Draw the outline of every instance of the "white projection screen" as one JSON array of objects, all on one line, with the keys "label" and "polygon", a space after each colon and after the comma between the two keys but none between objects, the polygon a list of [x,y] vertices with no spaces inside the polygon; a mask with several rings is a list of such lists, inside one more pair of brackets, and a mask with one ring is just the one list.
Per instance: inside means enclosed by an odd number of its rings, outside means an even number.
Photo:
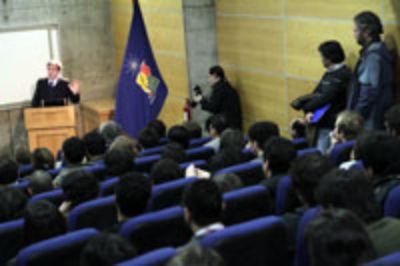
[{"label": "white projection screen", "polygon": [[24,29],[6,30],[0,30],[0,105],[2,107],[26,102],[31,100],[34,92],[36,81],[40,78],[46,76],[46,63],[50,59],[60,59],[58,29],[56,26],[44,26],[44,27]]}]

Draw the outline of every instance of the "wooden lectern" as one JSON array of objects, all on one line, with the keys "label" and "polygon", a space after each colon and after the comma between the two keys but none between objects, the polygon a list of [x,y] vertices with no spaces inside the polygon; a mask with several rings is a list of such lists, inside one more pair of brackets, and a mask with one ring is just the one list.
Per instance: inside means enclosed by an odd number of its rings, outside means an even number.
[{"label": "wooden lectern", "polygon": [[78,118],[77,107],[73,105],[69,106],[38,108],[28,108],[24,110],[25,126],[28,132],[28,136],[30,149],[32,152],[35,148],[42,147],[47,147],[55,156],[62,145],[62,144],[66,138],[78,135]]}]

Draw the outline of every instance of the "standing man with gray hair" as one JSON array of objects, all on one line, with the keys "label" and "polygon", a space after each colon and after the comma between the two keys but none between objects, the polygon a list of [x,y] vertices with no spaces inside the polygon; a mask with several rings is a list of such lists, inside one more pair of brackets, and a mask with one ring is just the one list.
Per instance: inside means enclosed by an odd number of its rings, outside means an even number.
[{"label": "standing man with gray hair", "polygon": [[47,78],[39,79],[37,83],[35,92],[32,101],[32,107],[36,107],[48,105],[60,105],[64,104],[68,101],[71,101],[73,103],[79,103],[80,99],[79,86],[79,81],[75,80],[70,82],[62,78],[61,75],[62,63],[56,60],[52,60],[47,63],[47,70],[48,76]]},{"label": "standing man with gray hair", "polygon": [[392,58],[386,46],[382,41],[380,35],[383,34],[383,26],[378,16],[370,11],[365,11],[355,16],[354,20],[355,24],[354,33],[355,38],[362,47],[360,54],[360,58],[356,66],[349,99],[348,104],[348,108],[361,114],[365,120],[365,128],[370,129],[384,129],[384,113],[390,106],[392,102],[393,71],[392,64]]}]

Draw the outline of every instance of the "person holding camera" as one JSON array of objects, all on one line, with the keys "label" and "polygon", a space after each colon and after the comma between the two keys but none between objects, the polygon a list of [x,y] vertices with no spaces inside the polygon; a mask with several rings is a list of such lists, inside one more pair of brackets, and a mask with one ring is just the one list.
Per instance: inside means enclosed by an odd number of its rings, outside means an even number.
[{"label": "person holding camera", "polygon": [[214,115],[222,115],[225,117],[228,127],[241,130],[242,128],[242,115],[239,96],[237,92],[230,84],[226,79],[224,71],[221,66],[212,66],[209,70],[208,82],[212,89],[211,95],[208,100],[205,96],[204,98],[200,87],[198,86],[194,89],[196,94],[193,99],[192,102],[193,105],[200,104],[202,109],[210,112]]},{"label": "person holding camera", "polygon": [[[305,120],[306,124],[311,125],[316,129],[315,144],[318,149],[324,154],[328,149],[330,145],[329,133],[334,128],[335,120],[338,114],[345,109],[346,103],[346,97],[352,74],[350,69],[345,65],[345,54],[339,42],[335,41],[328,41],[321,44],[319,47],[322,63],[327,70],[322,77],[319,83],[312,93],[299,97],[290,104],[295,110],[303,110],[305,114]],[[318,113],[318,118],[316,117]]]}]

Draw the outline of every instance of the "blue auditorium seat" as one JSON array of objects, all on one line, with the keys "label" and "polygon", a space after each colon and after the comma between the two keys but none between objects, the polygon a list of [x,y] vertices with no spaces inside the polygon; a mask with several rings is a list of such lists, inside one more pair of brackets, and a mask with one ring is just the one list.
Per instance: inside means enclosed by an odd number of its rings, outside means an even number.
[{"label": "blue auditorium seat", "polygon": [[3,223],[0,223],[0,265],[5,265],[8,261],[16,256],[18,252],[23,246],[23,225],[24,223],[22,218],[17,220],[11,221]]},{"label": "blue auditorium seat", "polygon": [[339,160],[341,159],[340,156],[344,151],[349,149],[353,147],[355,142],[354,140],[350,140],[352,141],[347,141],[342,143],[336,144],[331,151],[329,155],[329,157],[333,163],[337,166],[341,164],[343,161]]},{"label": "blue auditorium seat", "polygon": [[223,224],[228,225],[236,224],[256,218],[260,217],[265,216],[272,213],[272,203],[266,186],[256,185],[255,186],[251,186],[225,193],[223,196],[224,201],[226,205],[223,214]]},{"label": "blue auditorium seat", "polygon": [[54,190],[42,193],[32,196],[32,197],[29,201],[29,203],[33,203],[38,201],[41,200],[47,200],[58,206],[63,202],[64,197],[62,189],[56,189]]},{"label": "blue auditorium seat", "polygon": [[297,156],[301,156],[307,154],[315,154],[319,153],[319,154],[321,153],[317,148],[313,147],[309,148],[303,149],[297,151]]},{"label": "blue auditorium seat", "polygon": [[223,230],[212,233],[206,236],[201,240],[201,244],[205,247],[215,249],[224,259],[226,265],[235,266],[249,265],[254,266],[289,266],[287,240],[285,223],[278,217],[274,216],[270,216],[253,220],[240,224],[227,227]]},{"label": "blue auditorium seat", "polygon": [[396,266],[400,265],[400,252],[396,252],[394,253],[393,253],[377,259],[368,263],[364,264],[364,266]]},{"label": "blue auditorium seat", "polygon": [[136,248],[140,255],[141,254],[159,248],[167,246],[172,246],[176,247],[181,246],[188,242],[192,234],[190,229],[184,220],[183,208],[176,206],[170,208],[155,212],[148,213],[134,218],[132,218],[125,222],[120,229],[119,234],[129,240]]},{"label": "blue auditorium seat", "polygon": [[180,204],[182,200],[182,195],[185,187],[189,184],[197,180],[196,176],[189,178],[184,178],[164,183],[157,185],[153,187],[148,209],[152,211],[158,210]]},{"label": "blue auditorium seat", "polygon": [[400,218],[400,186],[397,186],[390,190],[385,201],[384,208],[384,216],[391,216],[396,218]]},{"label": "blue auditorium seat", "polygon": [[279,215],[283,214],[285,211],[285,207],[289,189],[292,183],[292,178],[289,176],[285,176],[279,181],[276,192],[275,205],[275,213]]},{"label": "blue auditorium seat", "polygon": [[175,248],[171,247],[164,247],[147,253],[140,256],[124,262],[117,264],[117,266],[162,266],[166,265],[171,258],[176,255],[177,252]]},{"label": "blue auditorium seat", "polygon": [[187,158],[188,156],[188,161],[201,160],[207,160],[211,158],[214,154],[215,153],[213,149],[214,148],[208,147],[195,147],[197,148],[193,148],[186,150]]},{"label": "blue auditorium seat", "polygon": [[242,183],[246,186],[259,184],[265,177],[263,169],[263,164],[260,162],[248,162],[244,163],[228,167],[215,172],[213,176],[217,176],[222,174],[226,174],[233,173],[237,175],[241,178]]},{"label": "blue auditorium seat", "polygon": [[189,145],[190,148],[193,148],[201,146],[212,140],[212,138],[208,136],[209,137],[203,137],[199,138],[191,139]]},{"label": "blue auditorium seat", "polygon": [[100,183],[100,195],[101,197],[108,196],[114,194],[114,188],[117,183],[118,183],[119,179],[119,177],[114,177]]},{"label": "blue auditorium seat", "polygon": [[109,228],[117,223],[117,213],[114,196],[107,196],[109,197],[100,198],[88,201],[80,204],[72,209],[69,214],[67,222],[68,222],[68,229],[71,231],[89,227],[95,228],[99,230],[103,230]]},{"label": "blue auditorium seat", "polygon": [[60,236],[59,236],[33,244],[21,250],[16,257],[16,266],[28,266],[51,265],[63,266],[64,265],[79,265],[80,255],[81,251],[88,240],[96,235],[97,231],[94,229],[90,228],[77,231]]}]

